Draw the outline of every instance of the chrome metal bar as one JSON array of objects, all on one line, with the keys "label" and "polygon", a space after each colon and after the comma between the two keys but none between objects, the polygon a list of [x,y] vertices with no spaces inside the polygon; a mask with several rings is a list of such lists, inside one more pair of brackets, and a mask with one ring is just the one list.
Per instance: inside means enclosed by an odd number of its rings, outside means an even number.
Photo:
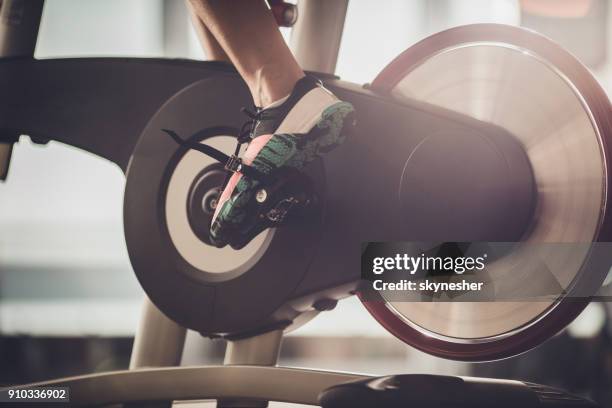
[{"label": "chrome metal bar", "polygon": [[[186,329],[167,317],[152,303],[147,296],[143,304],[143,309],[139,327],[134,340],[129,368],[133,370],[145,367],[168,367],[180,365],[186,334]],[[170,408],[172,405],[172,399],[159,401],[155,404],[148,404],[152,408]],[[125,404],[122,408],[132,408],[139,407],[139,405]]]},{"label": "chrome metal bar", "polygon": [[291,35],[291,48],[300,66],[305,70],[333,74],[335,70],[348,6],[348,0],[298,0],[298,19]]},{"label": "chrome metal bar", "polygon": [[228,341],[225,357],[224,364],[229,365],[241,364],[242,365],[258,365],[271,366],[276,365],[283,335],[283,330],[277,330],[262,334],[258,336],[239,340]]},{"label": "chrome metal bar", "polygon": [[145,367],[156,367],[175,366],[180,364],[186,333],[186,329],[167,317],[146,297],[144,302],[142,316],[138,330],[135,338],[131,356],[130,369],[135,369]]},{"label": "chrome metal bar", "polygon": [[[224,362],[225,365],[238,365],[274,366],[277,362],[283,335],[283,330],[275,330],[252,337],[238,340],[228,341]],[[234,407],[247,408],[264,408],[268,406],[268,400],[218,399],[218,408],[230,408]]]}]

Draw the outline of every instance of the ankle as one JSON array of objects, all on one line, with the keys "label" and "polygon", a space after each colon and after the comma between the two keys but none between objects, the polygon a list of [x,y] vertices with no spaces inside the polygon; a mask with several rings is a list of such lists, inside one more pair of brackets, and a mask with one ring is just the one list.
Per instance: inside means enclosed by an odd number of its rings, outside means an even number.
[{"label": "ankle", "polygon": [[274,65],[267,65],[260,68],[255,74],[251,80],[247,80],[254,102],[256,106],[265,107],[289,95],[292,91],[297,81],[304,76],[303,70],[299,69],[288,70]]}]

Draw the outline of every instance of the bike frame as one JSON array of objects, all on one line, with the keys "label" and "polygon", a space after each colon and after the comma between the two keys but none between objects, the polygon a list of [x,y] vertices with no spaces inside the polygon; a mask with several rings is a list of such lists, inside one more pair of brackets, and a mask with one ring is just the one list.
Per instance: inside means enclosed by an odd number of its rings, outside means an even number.
[{"label": "bike frame", "polygon": [[[79,402],[87,404],[100,404],[123,401],[161,400],[215,398],[255,398],[251,406],[263,406],[262,398],[316,405],[318,393],[329,386],[366,377],[351,374],[280,368],[271,368],[276,364],[283,333],[279,330],[241,340],[229,341],[224,363],[233,367],[216,367],[156,369],[150,367],[172,367],[180,364],[186,333],[186,329],[168,318],[147,298],[144,302],[141,320],[134,342],[129,371],[83,376],[46,382],[45,385],[68,385]],[[304,69],[334,75],[349,0],[300,0],[298,4],[298,20],[292,32],[290,45],[297,60]],[[0,59],[22,60],[27,69],[53,69],[53,61],[33,61],[44,0],[4,0],[0,5]],[[42,120],[47,131],[58,136],[53,139],[93,152],[114,162],[125,171],[135,142],[133,128],[115,129],[119,143],[103,146],[96,135],[85,140],[78,138],[84,129],[66,129],[65,124],[49,117]],[[5,179],[8,172],[12,148],[23,132],[19,129],[3,129],[0,134],[0,180]],[[74,60],[74,72],[84,67],[92,71],[101,70],[113,64],[113,58]],[[89,87],[77,84],[63,98],[86,98]],[[155,95],[151,95],[151,106],[140,107],[141,111],[153,111],[153,106],[172,95],[159,90]],[[97,97],[93,108],[108,112],[107,117],[117,119],[120,112],[103,105],[104,98]],[[38,133],[35,124],[27,133],[34,142],[45,143],[50,139]],[[123,391],[118,395],[114,387],[115,381],[121,382]],[[300,384],[300,389],[291,386],[281,387],[280,382]],[[181,382],[182,394],[176,394],[176,382]],[[130,96],[117,94],[129,105]],[[41,100],[50,95],[43,90],[39,96]],[[134,70],[143,61],[134,59]],[[181,84],[171,83],[167,89],[174,89]],[[185,74],[185,84],[194,79]],[[182,64],[168,60],[169,66]],[[176,381],[165,381],[171,375]],[[96,390],[83,394],[82,390]],[[125,125],[128,121],[115,120]],[[94,122],[90,128],[98,128]]]}]

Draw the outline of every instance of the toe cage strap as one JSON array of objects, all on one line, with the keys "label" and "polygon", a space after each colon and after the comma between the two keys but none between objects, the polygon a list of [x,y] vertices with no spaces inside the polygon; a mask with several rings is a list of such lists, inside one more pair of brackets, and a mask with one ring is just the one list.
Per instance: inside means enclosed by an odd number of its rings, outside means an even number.
[{"label": "toe cage strap", "polygon": [[242,159],[234,155],[231,156],[226,156],[228,157],[224,164],[224,168],[229,171],[242,174],[250,178],[255,179],[261,182],[269,182],[270,177],[251,166],[242,163]]},{"label": "toe cage strap", "polygon": [[223,164],[225,169],[229,171],[242,174],[247,177],[263,182],[269,181],[269,176],[251,166],[243,164],[242,160],[235,154],[230,156],[213,147],[202,143],[185,140],[173,131],[166,129],[161,129],[166,133],[178,144],[187,148],[198,151],[214,159]]}]

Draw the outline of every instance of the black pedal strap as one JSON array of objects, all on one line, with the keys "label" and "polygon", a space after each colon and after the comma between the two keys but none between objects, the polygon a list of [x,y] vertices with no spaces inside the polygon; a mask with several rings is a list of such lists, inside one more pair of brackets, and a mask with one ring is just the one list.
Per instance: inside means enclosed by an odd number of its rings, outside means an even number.
[{"label": "black pedal strap", "polygon": [[215,148],[203,143],[187,141],[183,139],[174,131],[166,129],[161,130],[166,133],[178,144],[184,147],[198,151],[206,155],[223,164],[226,170],[240,173],[247,177],[263,182],[268,182],[270,178],[268,175],[258,170],[251,166],[242,163],[242,160],[235,154],[230,156]]}]

